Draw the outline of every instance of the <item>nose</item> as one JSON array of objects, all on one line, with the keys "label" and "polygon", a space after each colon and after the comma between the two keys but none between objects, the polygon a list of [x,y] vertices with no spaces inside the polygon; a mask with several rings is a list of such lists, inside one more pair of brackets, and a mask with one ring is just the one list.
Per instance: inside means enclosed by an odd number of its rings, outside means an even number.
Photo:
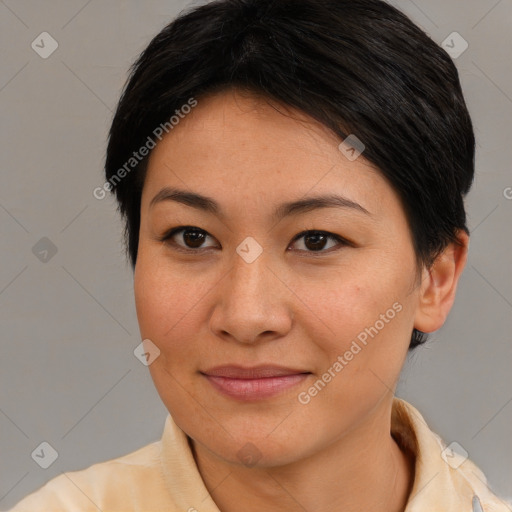
[{"label": "nose", "polygon": [[233,266],[226,276],[220,281],[215,289],[215,303],[210,320],[210,328],[215,335],[225,339],[229,339],[246,344],[252,344],[265,340],[272,340],[286,335],[291,330],[293,317],[292,310],[292,293],[283,282],[284,280],[271,265],[263,252],[255,261],[248,263],[236,253],[233,259]]}]

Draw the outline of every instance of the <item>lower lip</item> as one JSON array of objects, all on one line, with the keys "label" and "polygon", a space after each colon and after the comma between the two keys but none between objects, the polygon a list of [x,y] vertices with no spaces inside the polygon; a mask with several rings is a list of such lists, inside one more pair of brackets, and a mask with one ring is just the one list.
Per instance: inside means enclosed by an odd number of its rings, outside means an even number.
[{"label": "lower lip", "polygon": [[259,400],[271,397],[291,388],[304,381],[310,374],[294,374],[282,376],[251,379],[242,379],[204,375],[214,388],[226,395],[236,399],[244,401]]}]

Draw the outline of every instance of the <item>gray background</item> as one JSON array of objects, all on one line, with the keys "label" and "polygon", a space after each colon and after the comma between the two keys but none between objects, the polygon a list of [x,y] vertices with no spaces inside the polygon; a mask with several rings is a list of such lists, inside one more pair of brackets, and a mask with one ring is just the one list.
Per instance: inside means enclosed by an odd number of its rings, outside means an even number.
[{"label": "gray background", "polygon": [[[155,34],[189,3],[175,0],[46,1],[0,0],[1,73],[0,77],[1,159],[0,220],[1,239],[0,298],[1,349],[0,366],[0,506],[4,510],[61,472],[75,470],[130,452],[160,437],[167,412],[152,385],[148,370],[132,353],[140,341],[134,306],[131,271],[123,256],[121,225],[112,199],[96,200],[91,191],[102,184],[102,170],[108,127],[130,64]],[[445,326],[433,336],[429,345],[414,352],[404,369],[398,395],[412,402],[447,443],[457,441],[486,474],[494,490],[509,500],[512,496],[512,343],[511,221],[512,205],[512,149],[512,0],[403,0],[394,2],[439,43],[456,30],[470,45],[456,60],[478,138],[476,182],[467,202],[472,235],[469,262],[459,286],[457,301]],[[58,450],[59,458],[47,469],[39,468],[30,455],[43,440]],[[44,60],[30,46],[42,31],[48,31],[60,46],[51,56]],[[49,238],[58,252],[41,262],[32,249],[43,236]]]}]

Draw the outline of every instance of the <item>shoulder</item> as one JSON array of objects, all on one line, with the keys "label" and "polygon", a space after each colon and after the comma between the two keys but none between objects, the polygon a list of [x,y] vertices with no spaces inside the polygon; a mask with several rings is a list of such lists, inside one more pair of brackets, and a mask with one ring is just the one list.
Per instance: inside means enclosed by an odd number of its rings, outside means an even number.
[{"label": "shoulder", "polygon": [[483,473],[468,456],[461,446],[456,443],[446,444],[441,437],[431,430],[422,415],[410,404],[400,399],[395,399],[393,404],[392,419],[392,432],[402,448],[412,452],[415,460],[413,487],[406,508],[406,512],[424,512],[432,510],[443,510],[447,512],[459,512],[463,510],[475,512],[512,512],[512,505],[494,494]]},{"label": "shoulder", "polygon": [[118,458],[99,463],[82,470],[61,473],[43,486],[20,501],[10,512],[29,512],[47,511],[58,512],[63,511],[70,512],[99,511],[118,511],[121,503],[123,512],[128,512],[132,509],[126,508],[127,501],[137,503],[140,495],[152,494],[156,496],[165,488],[161,465],[161,442],[157,441]]},{"label": "shoulder", "polygon": [[473,461],[462,455],[458,454],[453,454],[454,466],[449,468],[454,486],[464,492],[472,495],[472,512],[512,512],[512,503],[506,501],[494,493],[484,474]]}]

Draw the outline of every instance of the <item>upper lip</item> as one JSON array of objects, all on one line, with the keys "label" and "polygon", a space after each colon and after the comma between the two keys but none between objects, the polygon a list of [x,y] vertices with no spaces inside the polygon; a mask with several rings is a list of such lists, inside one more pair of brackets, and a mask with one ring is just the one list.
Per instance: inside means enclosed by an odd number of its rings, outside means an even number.
[{"label": "upper lip", "polygon": [[201,372],[202,373],[211,376],[244,379],[252,379],[274,377],[301,374],[310,372],[303,370],[293,369],[280,366],[270,365],[263,365],[251,367],[245,367],[233,365],[226,365],[222,366],[217,366]]}]

